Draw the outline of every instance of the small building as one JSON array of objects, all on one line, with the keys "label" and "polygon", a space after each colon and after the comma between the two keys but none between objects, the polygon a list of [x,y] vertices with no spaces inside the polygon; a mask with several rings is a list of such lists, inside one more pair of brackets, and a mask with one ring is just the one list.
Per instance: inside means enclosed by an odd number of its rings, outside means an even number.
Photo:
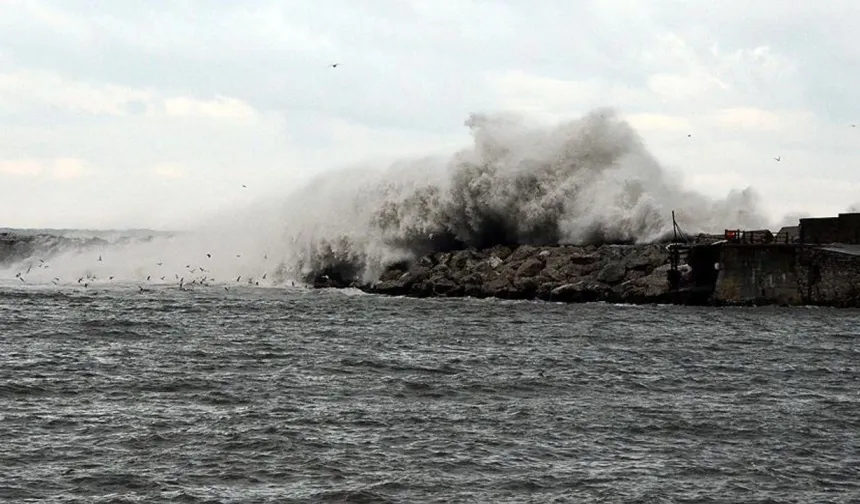
[{"label": "small building", "polygon": [[836,243],[847,244],[860,244],[860,213],[841,213],[837,217],[807,218],[800,219],[799,232],[799,242],[806,244],[832,244]]},{"label": "small building", "polygon": [[778,231],[774,237],[774,243],[783,244],[789,244],[798,242],[799,238],[799,226],[784,226]]}]

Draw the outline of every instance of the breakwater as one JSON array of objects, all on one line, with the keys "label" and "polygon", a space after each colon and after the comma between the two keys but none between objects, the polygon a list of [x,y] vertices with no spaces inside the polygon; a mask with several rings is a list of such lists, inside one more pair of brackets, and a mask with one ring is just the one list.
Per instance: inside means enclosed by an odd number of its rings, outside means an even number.
[{"label": "breakwater", "polygon": [[378,280],[362,283],[325,273],[314,278],[315,287],[354,287],[369,293],[416,297],[491,297],[505,299],[531,299],[574,303],[601,301],[615,303],[642,304],[664,303],[719,306],[806,305],[841,307],[860,307],[860,246],[851,245],[763,244],[718,243],[692,245],[686,248],[678,268],[678,286],[670,286],[670,256],[666,244],[538,247],[524,246],[437,253],[412,261],[391,264]]},{"label": "breakwater", "polygon": [[[368,281],[360,281],[355,271],[336,262],[321,265],[303,278],[307,283],[317,288],[357,288],[372,294],[418,297],[466,297],[535,300],[559,302],[602,302],[637,304],[745,305],[812,305],[842,307],[860,307],[860,245],[848,243],[807,243],[796,241],[745,243],[701,235],[699,239],[671,246],[667,243],[619,245],[500,246],[432,253],[415,259],[391,264],[378,276]],[[71,249],[93,249],[106,242],[97,238],[76,239],[45,234],[23,235],[0,233],[0,265],[20,262],[29,268],[44,266],[37,259]],[[671,258],[672,246],[683,249],[675,267]]]},{"label": "breakwater", "polygon": [[558,246],[539,247],[524,245],[516,247],[498,246],[483,250],[471,249],[449,252],[440,252],[422,257],[415,261],[393,264],[375,281],[363,284],[352,282],[326,273],[315,278],[316,287],[356,287],[370,293],[419,297],[492,297],[506,299],[537,299],[550,301],[579,302],[601,301],[627,303],[647,303],[670,302],[671,296],[667,280],[669,254],[664,244],[640,245]]}]

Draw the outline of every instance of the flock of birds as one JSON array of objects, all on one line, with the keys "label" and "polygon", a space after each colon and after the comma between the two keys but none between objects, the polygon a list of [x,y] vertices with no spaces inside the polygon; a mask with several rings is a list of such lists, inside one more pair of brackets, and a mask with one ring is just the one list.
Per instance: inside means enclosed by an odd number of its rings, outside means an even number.
[{"label": "flock of birds", "polygon": [[[211,276],[211,270],[198,265],[186,264],[182,275],[173,272],[173,279],[167,281],[168,275],[147,275],[145,281],[150,284],[155,277],[163,282],[174,283],[178,286],[179,290],[188,290],[193,286],[208,287],[215,282],[215,278]],[[16,273],[15,277],[21,282],[27,283],[26,277],[32,270],[34,266],[40,269],[47,269],[51,266],[43,259],[38,259],[38,264],[34,263],[29,264],[26,271]],[[265,281],[268,277],[268,273],[264,272],[260,278],[237,276],[234,283],[240,284],[244,283],[248,285],[259,286],[261,280]],[[91,282],[101,279],[93,273],[89,272],[77,279],[76,283],[85,289],[90,287]],[[60,277],[53,277],[51,283],[58,286],[61,281]],[[138,285],[139,292],[145,292],[150,291],[142,285]],[[160,268],[164,266],[164,261],[159,261],[154,264]],[[109,275],[106,280],[109,282],[114,280],[114,275]],[[100,254],[96,262],[103,262],[103,258]],[[207,260],[212,258],[212,253],[206,253]],[[223,285],[224,290],[229,291],[229,285]],[[295,288],[295,282],[291,281],[291,286]],[[268,260],[268,255],[264,255],[264,260]],[[241,258],[241,254],[237,254],[236,258]]]},{"label": "flock of birds", "polygon": [[[162,281],[175,282],[180,290],[187,290],[194,286],[209,287],[216,279],[210,275],[212,271],[201,266],[194,266],[186,264],[182,275],[173,272],[173,280],[167,280],[168,275],[154,275]],[[35,262],[28,263],[26,271],[18,271],[15,276],[20,282],[27,283],[26,276],[32,272],[34,266],[39,269],[47,269],[51,267],[45,260],[40,258]],[[90,287],[91,282],[101,279],[93,273],[89,272],[77,279],[76,283],[85,289]],[[261,280],[265,281],[269,274],[264,272],[259,279],[252,277],[244,277],[246,285],[259,286]],[[61,277],[53,277],[51,281],[52,285],[60,285]],[[154,274],[148,274],[144,280],[148,283],[152,283]],[[235,283],[242,283],[244,275],[238,275],[235,279]],[[139,292],[146,292],[150,290],[139,284]],[[164,261],[159,261],[154,264],[159,268],[164,266]],[[100,253],[96,262],[103,262],[103,257]],[[109,282],[114,280],[114,276],[110,275],[106,278]],[[212,259],[212,253],[206,253],[206,259]],[[222,286],[227,292],[231,288],[227,285]],[[334,63],[331,67],[337,67],[340,63]],[[295,288],[295,282],[291,280],[291,286]],[[247,184],[241,184],[242,188],[247,188]],[[268,261],[267,253],[263,259]],[[236,258],[241,258],[241,254],[237,254]],[[185,279],[188,274],[188,280]]]}]

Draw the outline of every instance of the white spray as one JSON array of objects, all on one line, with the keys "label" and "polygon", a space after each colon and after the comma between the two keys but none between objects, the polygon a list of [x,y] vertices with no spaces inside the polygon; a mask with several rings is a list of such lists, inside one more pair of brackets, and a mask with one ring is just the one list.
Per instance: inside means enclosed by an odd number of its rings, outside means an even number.
[{"label": "white spray", "polygon": [[[60,252],[41,251],[42,256],[49,255],[53,271],[27,274],[26,281],[49,282],[61,275],[67,283],[89,275],[101,280],[113,276],[112,281],[177,283],[177,277],[196,282],[276,285],[309,279],[321,272],[332,272],[348,279],[368,280],[378,276],[386,264],[434,251],[505,244],[560,244],[643,243],[661,238],[672,231],[671,213],[674,209],[680,226],[688,232],[711,232],[729,228],[760,228],[769,224],[757,207],[757,197],[750,189],[733,192],[720,201],[681,188],[648,152],[638,134],[611,110],[599,109],[581,118],[544,129],[527,127],[519,118],[509,115],[473,115],[466,122],[474,137],[473,145],[451,156],[402,161],[381,169],[365,168],[334,171],[316,178],[279,204],[265,204],[203,225],[194,232]],[[0,272],[3,279],[42,258],[36,253]]]}]

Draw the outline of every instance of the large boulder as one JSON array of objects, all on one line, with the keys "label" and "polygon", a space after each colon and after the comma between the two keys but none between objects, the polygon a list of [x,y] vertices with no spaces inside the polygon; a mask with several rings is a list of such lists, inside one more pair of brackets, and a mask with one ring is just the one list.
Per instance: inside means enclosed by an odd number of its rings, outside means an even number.
[{"label": "large boulder", "polygon": [[570,283],[559,286],[551,291],[551,300],[563,302],[591,302],[608,300],[613,294],[611,287],[605,284],[595,281],[584,280],[573,283]]},{"label": "large boulder", "polygon": [[611,261],[604,266],[599,272],[596,277],[597,280],[606,284],[615,284],[620,282],[626,277],[626,269],[623,263],[619,261]]},{"label": "large boulder", "polygon": [[516,272],[516,278],[533,277],[539,274],[544,268],[544,264],[541,259],[534,257],[525,260],[519,267]]}]

